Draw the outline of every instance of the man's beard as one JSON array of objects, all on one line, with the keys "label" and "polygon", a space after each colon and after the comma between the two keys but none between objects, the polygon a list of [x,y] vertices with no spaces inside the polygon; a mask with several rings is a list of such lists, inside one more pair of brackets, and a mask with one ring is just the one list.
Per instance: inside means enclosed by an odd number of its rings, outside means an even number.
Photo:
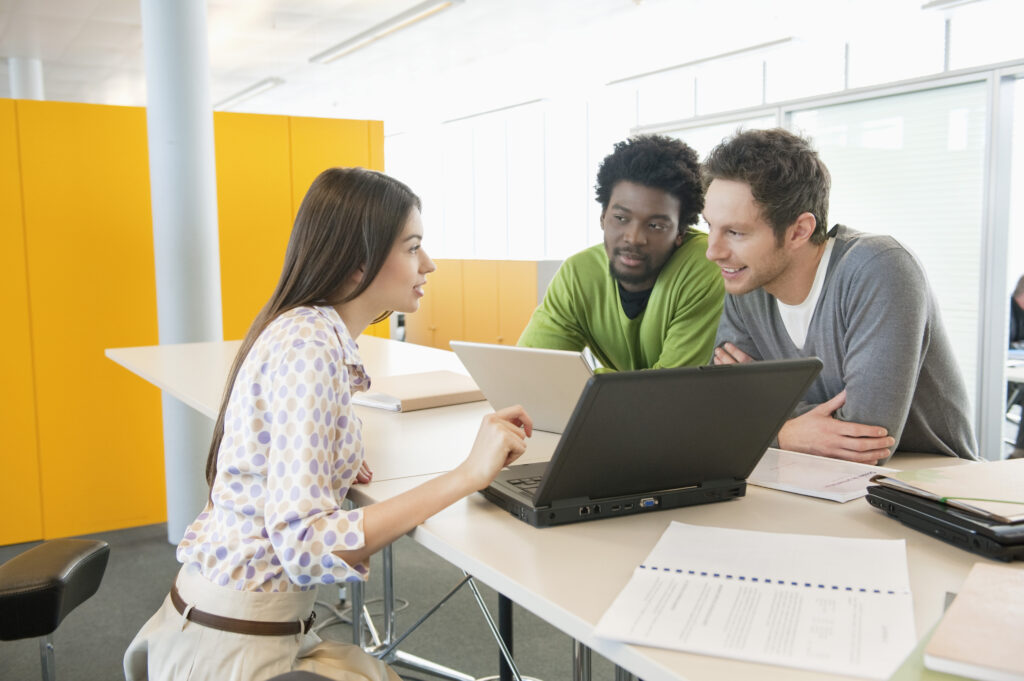
[{"label": "man's beard", "polygon": [[626,249],[617,248],[613,250],[613,256],[619,256],[625,254],[634,259],[639,259],[643,261],[643,270],[637,273],[623,272],[616,270],[613,257],[609,262],[609,272],[612,278],[623,284],[630,285],[638,285],[650,282],[652,286],[660,271],[671,256],[670,252],[665,260],[656,266],[652,265],[650,254],[640,253]]},{"label": "man's beard", "polygon": [[644,267],[642,271],[638,273],[631,273],[621,272],[616,269],[613,262],[609,262],[609,271],[611,276],[616,280],[621,283],[629,285],[638,285],[649,281],[655,278],[657,273],[649,264],[649,259],[644,258]]}]

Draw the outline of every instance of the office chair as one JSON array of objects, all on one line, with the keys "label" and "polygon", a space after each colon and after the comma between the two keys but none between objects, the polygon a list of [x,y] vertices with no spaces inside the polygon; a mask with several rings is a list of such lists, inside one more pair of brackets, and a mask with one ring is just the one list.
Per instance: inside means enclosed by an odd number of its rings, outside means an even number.
[{"label": "office chair", "polygon": [[109,545],[104,541],[75,539],[58,539],[47,541],[20,554],[0,565],[0,640],[8,641],[40,636],[40,654],[43,681],[54,681],[55,675],[52,634],[67,614],[97,591],[106,567],[109,553]]}]

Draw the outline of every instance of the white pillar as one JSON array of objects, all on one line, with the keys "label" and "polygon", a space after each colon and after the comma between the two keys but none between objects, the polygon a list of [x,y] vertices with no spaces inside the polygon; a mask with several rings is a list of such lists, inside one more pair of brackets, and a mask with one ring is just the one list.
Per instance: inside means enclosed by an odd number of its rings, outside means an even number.
[{"label": "white pillar", "polygon": [[[212,110],[209,91],[209,68],[205,0],[141,0],[143,40],[147,86],[147,121],[159,333],[160,344],[223,340]],[[165,394],[163,400],[163,416],[169,541],[176,544],[206,501],[205,465],[213,423],[179,401]]]},{"label": "white pillar", "polygon": [[9,57],[8,64],[11,98],[15,99],[38,100],[44,100],[43,74],[42,61],[36,58]]}]

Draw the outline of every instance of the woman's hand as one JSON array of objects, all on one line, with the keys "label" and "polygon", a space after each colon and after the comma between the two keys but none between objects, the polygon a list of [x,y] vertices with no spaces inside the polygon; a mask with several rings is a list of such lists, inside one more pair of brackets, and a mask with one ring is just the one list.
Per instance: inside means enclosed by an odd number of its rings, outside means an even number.
[{"label": "woman's hand", "polygon": [[356,475],[356,483],[366,484],[372,481],[373,476],[373,472],[368,465],[368,464],[364,459]]},{"label": "woman's hand", "polygon": [[520,405],[515,405],[485,416],[482,422],[475,441],[468,456],[458,469],[466,478],[473,490],[483,489],[491,482],[501,469],[513,462],[522,455],[526,448],[525,438],[532,436],[532,421]]}]

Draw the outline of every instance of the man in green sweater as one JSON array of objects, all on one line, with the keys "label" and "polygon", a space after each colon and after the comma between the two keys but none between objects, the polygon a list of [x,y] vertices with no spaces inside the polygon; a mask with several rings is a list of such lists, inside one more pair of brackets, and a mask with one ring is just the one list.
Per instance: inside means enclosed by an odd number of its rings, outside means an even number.
[{"label": "man in green sweater", "polygon": [[655,135],[642,135],[616,144],[613,153],[604,159],[597,174],[596,197],[602,207],[601,224],[605,241],[569,257],[561,266],[517,344],[521,346],[568,350],[590,349],[596,359],[608,370],[630,370],[706,364],[711,354],[725,291],[717,268],[704,257],[707,246],[707,234],[693,229],[703,208],[703,194],[698,157],[692,149],[677,139]]}]

